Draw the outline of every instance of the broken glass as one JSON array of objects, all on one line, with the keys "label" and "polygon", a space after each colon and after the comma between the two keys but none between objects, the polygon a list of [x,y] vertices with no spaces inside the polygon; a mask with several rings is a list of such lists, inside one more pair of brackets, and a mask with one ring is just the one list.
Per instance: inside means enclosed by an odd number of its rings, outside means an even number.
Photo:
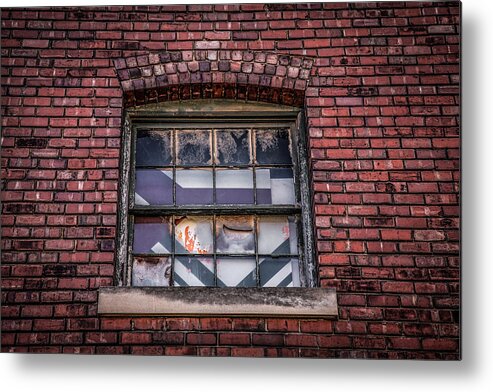
[{"label": "broken glass", "polygon": [[250,163],[251,150],[250,145],[250,135],[248,130],[216,130],[216,163],[219,165],[241,165]]},{"label": "broken glass", "polygon": [[146,169],[136,169],[135,194],[135,205],[169,205],[173,204],[173,174],[172,170]]},{"label": "broken glass", "polygon": [[280,216],[260,216],[258,219],[258,253],[267,255],[270,254],[298,254],[298,248],[297,229],[295,219],[294,217]]},{"label": "broken glass", "polygon": [[213,226],[211,217],[189,216],[185,217],[175,217],[175,253],[207,254],[213,253]]},{"label": "broken glass", "polygon": [[260,164],[292,164],[292,160],[290,152],[289,135],[289,131],[286,129],[258,129],[256,132],[256,162]]},{"label": "broken glass", "polygon": [[166,287],[170,286],[171,266],[171,259],[168,257],[134,257],[132,271],[132,286],[155,286]]},{"label": "broken glass", "polygon": [[299,272],[299,262],[297,258],[278,258],[266,257],[259,260],[260,287],[300,287]]},{"label": "broken glass", "polygon": [[212,170],[204,169],[176,169],[176,205],[209,205],[213,203],[213,177]]},{"label": "broken glass", "polygon": [[256,262],[255,258],[233,257],[223,257],[217,259],[217,279],[219,287],[256,287]]},{"label": "broken glass", "polygon": [[211,130],[179,130],[177,133],[177,165],[191,166],[192,165],[210,165],[212,160],[211,155]]},{"label": "broken glass", "polygon": [[296,200],[295,195],[293,172],[292,168],[256,168],[256,175],[257,199],[257,204],[280,205],[294,205]]},{"label": "broken glass", "polygon": [[171,132],[167,130],[139,130],[137,133],[136,148],[136,166],[164,166],[172,164],[172,151]]},{"label": "broken glass", "polygon": [[146,254],[150,253],[161,254],[165,254],[172,253],[171,240],[171,228],[169,222],[169,218],[163,217],[134,217],[134,224],[133,247],[133,254]]},{"label": "broken glass", "polygon": [[255,252],[254,228],[253,217],[251,216],[225,216],[223,217],[218,217],[216,221],[216,248],[218,253],[241,254],[250,254]]},{"label": "broken glass", "polygon": [[214,267],[214,259],[210,257],[195,257],[177,256],[175,259],[173,273],[173,278],[174,286],[182,287],[185,286],[214,286],[215,282]]},{"label": "broken glass", "polygon": [[216,204],[254,204],[253,179],[253,171],[250,169],[218,169],[216,172]]}]

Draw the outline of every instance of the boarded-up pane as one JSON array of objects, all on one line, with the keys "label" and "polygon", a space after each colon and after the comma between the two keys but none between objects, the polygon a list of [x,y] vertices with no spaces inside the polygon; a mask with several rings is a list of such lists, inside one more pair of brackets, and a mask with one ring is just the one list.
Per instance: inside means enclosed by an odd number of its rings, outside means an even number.
[{"label": "boarded-up pane", "polygon": [[188,216],[190,217],[185,217],[175,218],[175,253],[181,253],[202,254],[213,253],[213,229],[212,218],[210,217]]},{"label": "boarded-up pane", "polygon": [[253,178],[253,171],[250,169],[218,169],[216,172],[216,204],[254,204]]},{"label": "boarded-up pane", "polygon": [[177,165],[183,165],[187,166],[194,165],[210,165],[212,160],[211,155],[211,130],[179,130],[177,133]]},{"label": "boarded-up pane", "polygon": [[296,201],[294,183],[293,172],[291,168],[265,168],[260,169],[256,169],[257,204],[278,205],[294,205]]},{"label": "boarded-up pane", "polygon": [[255,252],[254,231],[253,216],[229,216],[227,217],[218,217],[216,221],[216,245],[218,253],[241,254],[250,254]]},{"label": "boarded-up pane", "polygon": [[300,287],[299,272],[299,262],[297,258],[275,258],[267,257],[259,260],[260,278],[260,287]]},{"label": "boarded-up pane", "polygon": [[146,169],[136,169],[135,196],[135,204],[140,206],[145,205],[171,205],[173,202],[173,172],[170,170]]},{"label": "boarded-up pane", "polygon": [[148,254],[152,253],[157,254],[167,254],[172,253],[171,240],[171,229],[168,218],[164,217],[135,217],[134,222],[133,249],[133,254]]},{"label": "boarded-up pane", "polygon": [[207,169],[178,169],[176,172],[176,205],[209,205],[213,203],[213,178],[212,171]]},{"label": "boarded-up pane", "polygon": [[174,269],[173,278],[174,286],[214,286],[214,262],[213,258],[207,257],[190,257],[176,256],[174,264]]},{"label": "boarded-up pane", "polygon": [[256,287],[256,263],[255,258],[231,257],[223,257],[217,259],[218,287]]},{"label": "boarded-up pane", "polygon": [[258,250],[259,254],[298,254],[298,244],[296,223],[294,217],[270,216],[260,216],[258,219]]},{"label": "boarded-up pane", "polygon": [[172,151],[171,132],[167,130],[139,130],[137,133],[136,148],[136,166],[163,166],[172,164]]},{"label": "boarded-up pane", "polygon": [[288,130],[272,130],[256,130],[256,162],[260,164],[292,164],[292,160],[290,152],[289,134]]},{"label": "boarded-up pane", "polygon": [[241,165],[250,163],[251,150],[250,145],[250,135],[248,130],[218,130],[216,133],[216,163],[220,165]]},{"label": "boarded-up pane", "polygon": [[171,266],[171,262],[169,257],[134,257],[132,271],[132,286],[156,286],[165,287],[170,286]]}]

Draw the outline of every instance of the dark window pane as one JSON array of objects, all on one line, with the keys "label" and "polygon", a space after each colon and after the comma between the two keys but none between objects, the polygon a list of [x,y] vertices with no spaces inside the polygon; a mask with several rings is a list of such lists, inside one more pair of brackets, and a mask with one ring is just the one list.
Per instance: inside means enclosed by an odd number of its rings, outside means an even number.
[{"label": "dark window pane", "polygon": [[171,228],[169,222],[169,218],[163,217],[135,217],[134,222],[133,253],[149,253],[164,254],[172,252],[171,241]]},{"label": "dark window pane", "polygon": [[184,169],[176,171],[176,205],[209,205],[213,203],[213,179],[212,170],[204,169]]},{"label": "dark window pane", "polygon": [[258,219],[258,252],[265,255],[272,254],[298,254],[298,248],[297,229],[295,219],[294,217],[280,216],[260,216]]},{"label": "dark window pane", "polygon": [[248,130],[218,130],[216,133],[216,146],[217,152],[216,163],[220,165],[238,165],[250,163],[250,136]]},{"label": "dark window pane", "polygon": [[179,256],[175,258],[173,278],[174,286],[214,286],[214,259],[209,257],[185,257]]},{"label": "dark window pane", "polygon": [[202,254],[213,253],[213,239],[212,218],[210,217],[188,216],[190,217],[183,217],[175,218],[175,253],[183,253]]},{"label": "dark window pane", "polygon": [[183,165],[187,166],[194,165],[207,165],[211,164],[211,131],[207,130],[177,130],[177,165]]},{"label": "dark window pane", "polygon": [[256,175],[257,197],[257,204],[286,205],[295,205],[295,194],[293,172],[291,168],[256,168]]},{"label": "dark window pane", "polygon": [[227,217],[218,217],[216,221],[216,245],[218,253],[241,254],[251,254],[255,252],[254,231],[253,216],[229,216]]},{"label": "dark window pane", "polygon": [[300,287],[299,272],[299,261],[295,258],[275,258],[267,257],[259,260],[260,278],[260,287]]},{"label": "dark window pane", "polygon": [[256,132],[256,162],[260,164],[291,164],[292,160],[290,152],[289,134],[288,130],[260,130],[259,128]]},{"label": "dark window pane", "polygon": [[135,257],[133,262],[132,273],[132,286],[155,286],[166,287],[170,285],[171,265],[170,257]]},{"label": "dark window pane", "polygon": [[223,257],[217,259],[217,264],[218,286],[221,287],[256,287],[256,262],[255,258],[233,257]]},{"label": "dark window pane", "polygon": [[135,205],[169,205],[173,204],[173,172],[170,170],[146,169],[137,169],[136,172],[135,195]]},{"label": "dark window pane", "polygon": [[253,178],[253,171],[250,169],[218,169],[216,172],[216,204],[254,204]]},{"label": "dark window pane", "polygon": [[171,132],[164,130],[139,130],[137,133],[136,148],[136,166],[163,166],[172,164]]}]

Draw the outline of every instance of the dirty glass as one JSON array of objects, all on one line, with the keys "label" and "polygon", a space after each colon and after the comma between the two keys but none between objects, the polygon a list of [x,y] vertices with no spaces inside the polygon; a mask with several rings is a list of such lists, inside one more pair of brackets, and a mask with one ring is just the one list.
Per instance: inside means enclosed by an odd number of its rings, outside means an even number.
[{"label": "dirty glass", "polygon": [[148,169],[137,169],[136,172],[135,191],[134,196],[136,205],[144,206],[151,205],[173,205],[173,174],[172,170]]},{"label": "dirty glass", "polygon": [[217,279],[219,287],[257,287],[256,278],[256,262],[255,258],[235,257],[222,257],[217,259]]},{"label": "dirty glass", "polygon": [[259,260],[260,287],[300,287],[299,272],[299,262],[297,258],[278,258],[266,257]]},{"label": "dirty glass", "polygon": [[139,130],[137,133],[136,148],[136,166],[164,166],[172,164],[172,139],[171,131],[167,130]]},{"label": "dirty glass", "polygon": [[172,253],[171,240],[171,228],[169,218],[165,217],[135,217],[134,222],[133,245],[133,254],[148,254],[152,253],[157,254],[167,254]]},{"label": "dirty glass", "polygon": [[208,254],[213,253],[213,224],[212,217],[188,216],[174,218],[175,226],[175,253]]},{"label": "dirty glass", "polygon": [[218,169],[216,172],[216,204],[254,204],[253,178],[253,170],[249,169]]},{"label": "dirty glass", "polygon": [[134,257],[132,271],[132,286],[155,286],[166,287],[170,286],[171,268],[171,259],[168,257]]},{"label": "dirty glass", "polygon": [[215,282],[214,267],[214,259],[210,257],[176,256],[175,258],[173,272],[173,281],[175,286],[183,287],[184,286],[214,286]]},{"label": "dirty glass", "polygon": [[177,130],[177,160],[176,164],[185,166],[198,165],[210,165],[212,160],[211,151],[211,130]]},{"label": "dirty glass", "polygon": [[255,252],[255,245],[254,222],[253,216],[223,216],[216,219],[216,243],[217,253],[240,254],[250,254]]},{"label": "dirty glass", "polygon": [[242,129],[240,130],[216,130],[216,157],[215,162],[219,165],[241,165],[250,163],[251,150],[250,131]]},{"label": "dirty glass", "polygon": [[274,129],[260,130],[256,130],[256,162],[260,164],[292,164],[292,160],[290,151],[289,132],[287,129]]},{"label": "dirty glass", "polygon": [[293,169],[289,168],[257,168],[256,173],[257,204],[276,205],[294,205],[296,201],[294,183]]},{"label": "dirty glass", "polygon": [[297,230],[295,221],[295,217],[289,216],[260,216],[258,219],[258,253],[266,255],[271,254],[298,254],[298,247]]},{"label": "dirty glass", "polygon": [[209,205],[213,203],[213,177],[212,170],[206,169],[176,169],[176,205]]}]

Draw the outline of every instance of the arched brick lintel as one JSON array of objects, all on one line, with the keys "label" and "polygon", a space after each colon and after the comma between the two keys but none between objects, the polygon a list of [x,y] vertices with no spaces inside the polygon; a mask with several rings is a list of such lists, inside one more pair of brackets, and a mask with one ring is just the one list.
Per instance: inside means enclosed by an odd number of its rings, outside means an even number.
[{"label": "arched brick lintel", "polygon": [[300,107],[304,105],[305,94],[313,62],[311,58],[273,53],[233,50],[196,50],[192,51],[161,52],[116,59],[114,63],[123,90],[125,108],[159,102],[206,98],[220,98],[267,102]]}]

